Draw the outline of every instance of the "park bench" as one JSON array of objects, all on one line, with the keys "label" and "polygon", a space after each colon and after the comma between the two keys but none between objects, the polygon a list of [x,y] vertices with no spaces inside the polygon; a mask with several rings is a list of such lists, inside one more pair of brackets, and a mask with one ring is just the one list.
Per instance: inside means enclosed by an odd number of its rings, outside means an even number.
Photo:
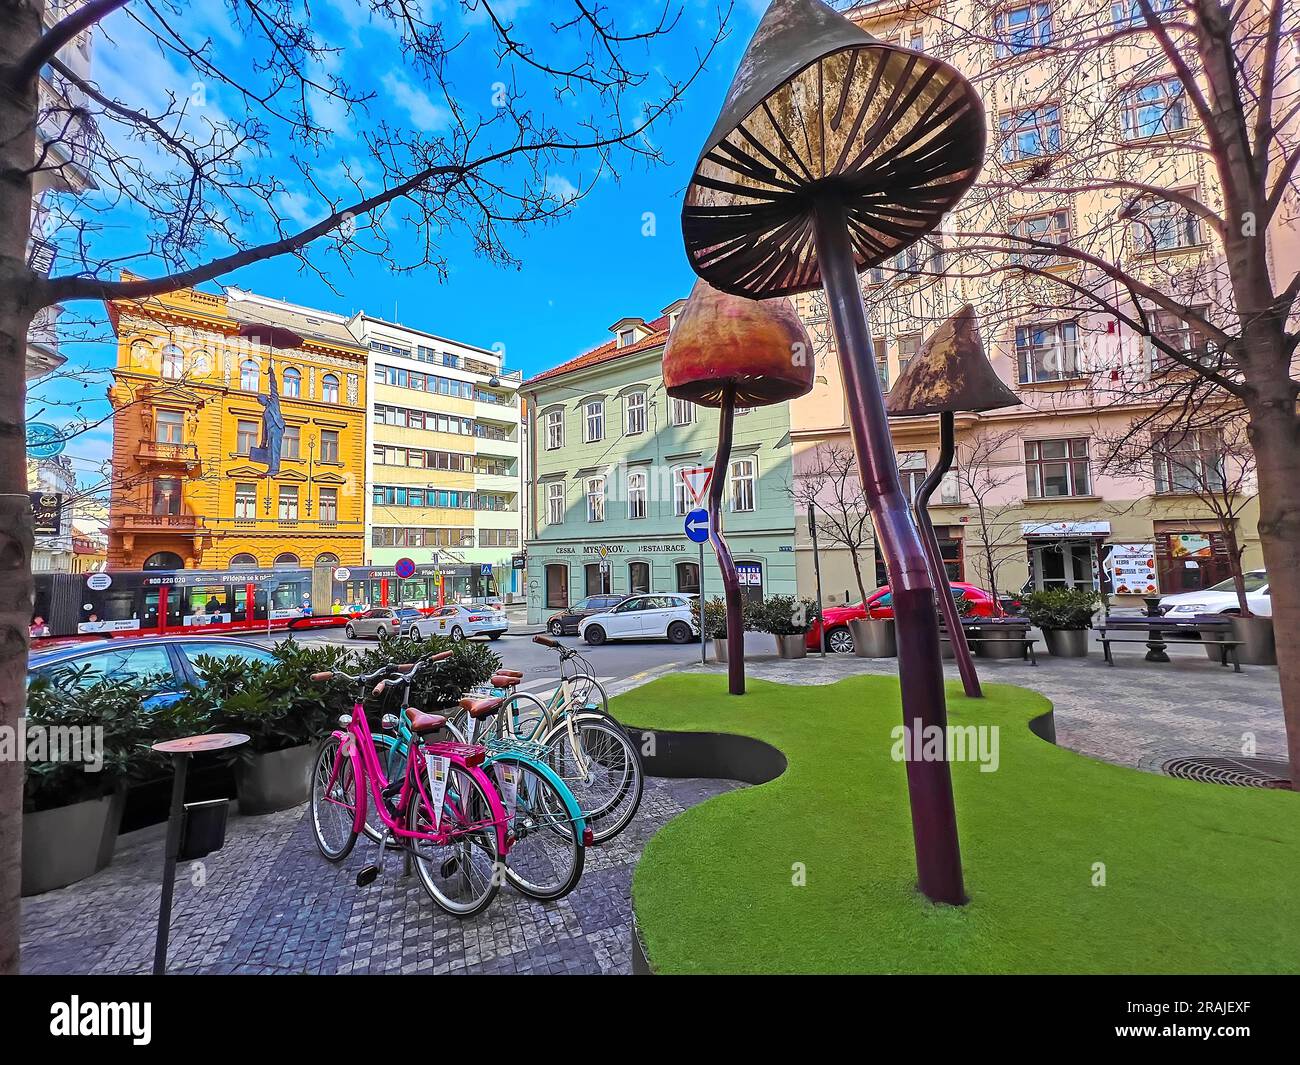
[{"label": "park bench", "polygon": [[[1203,636],[1199,642],[1203,646],[1215,646],[1219,647],[1221,665],[1226,668],[1230,656],[1235,672],[1242,673],[1237,652],[1241,641],[1229,639],[1211,639]],[[1107,636],[1104,629],[1098,638],[1103,647],[1105,660],[1111,667],[1115,665],[1110,645],[1114,643],[1136,643],[1150,646],[1153,642],[1151,634],[1136,636]]]}]

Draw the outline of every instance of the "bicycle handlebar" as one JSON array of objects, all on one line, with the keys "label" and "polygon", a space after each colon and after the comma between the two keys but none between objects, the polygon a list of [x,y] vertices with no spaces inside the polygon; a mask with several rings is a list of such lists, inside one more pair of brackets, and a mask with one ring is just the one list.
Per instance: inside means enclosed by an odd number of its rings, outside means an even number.
[{"label": "bicycle handlebar", "polygon": [[549,637],[539,634],[533,636],[533,642],[537,644],[561,650],[564,646]]}]

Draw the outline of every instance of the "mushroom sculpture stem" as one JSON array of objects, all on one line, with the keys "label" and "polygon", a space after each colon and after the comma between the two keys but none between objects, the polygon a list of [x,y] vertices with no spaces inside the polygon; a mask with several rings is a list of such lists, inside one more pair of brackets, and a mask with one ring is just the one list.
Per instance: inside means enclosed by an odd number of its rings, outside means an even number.
[{"label": "mushroom sculpture stem", "polygon": [[723,532],[723,491],[728,479],[734,427],[735,386],[729,383],[724,386],[720,409],[718,446],[714,461],[714,472],[710,488],[710,537],[719,565],[724,591],[728,653],[728,690],[731,695],[743,695],[745,691],[744,633],[743,608],[737,569]]},{"label": "mushroom sculpture stem", "polygon": [[982,698],[982,690],[950,583],[935,530],[928,511],[929,499],[953,463],[955,448],[954,412],[946,411],[940,414],[941,441],[938,463],[928,474],[916,494],[913,509],[934,580],[939,589],[939,602],[966,696],[972,698]]},{"label": "mushroom sculpture stem", "polygon": [[[843,204],[832,194],[823,194],[814,205],[815,243],[845,387],[853,441],[867,501],[888,569],[898,639],[900,688],[905,729],[913,736],[947,736],[946,707],[934,589],[923,547],[900,483],[849,234],[849,220]],[[920,890],[933,901],[957,905],[966,903],[950,772],[947,760],[908,759],[906,767]]]}]

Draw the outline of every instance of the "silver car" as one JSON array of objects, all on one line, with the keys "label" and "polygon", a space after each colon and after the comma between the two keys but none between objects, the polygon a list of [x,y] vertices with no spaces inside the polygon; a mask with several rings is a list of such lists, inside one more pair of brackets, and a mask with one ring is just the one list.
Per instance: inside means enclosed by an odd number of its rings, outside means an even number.
[{"label": "silver car", "polygon": [[427,618],[416,608],[405,608],[377,607],[349,620],[344,627],[348,638],[372,637],[379,638],[395,635],[404,635],[419,639],[422,633],[431,631]]}]

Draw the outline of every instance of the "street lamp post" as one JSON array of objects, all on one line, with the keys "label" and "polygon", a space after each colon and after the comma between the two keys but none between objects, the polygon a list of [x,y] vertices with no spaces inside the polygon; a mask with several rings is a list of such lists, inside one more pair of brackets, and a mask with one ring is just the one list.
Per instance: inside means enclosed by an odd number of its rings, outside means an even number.
[{"label": "street lamp post", "polygon": [[[877,40],[819,0],[773,0],[754,34],[692,176],[682,215],[688,257],[697,274],[725,292],[759,299],[824,290],[848,402],[849,421],[863,485],[893,589],[904,727],[946,738],[946,711],[934,590],[923,547],[901,488],[857,272],[896,255],[938,227],[976,178],[985,148],[985,116],[976,92],[954,68],[924,54]],[[960,905],[965,899],[947,750],[942,758],[906,762],[920,890],[933,901]]]}]

